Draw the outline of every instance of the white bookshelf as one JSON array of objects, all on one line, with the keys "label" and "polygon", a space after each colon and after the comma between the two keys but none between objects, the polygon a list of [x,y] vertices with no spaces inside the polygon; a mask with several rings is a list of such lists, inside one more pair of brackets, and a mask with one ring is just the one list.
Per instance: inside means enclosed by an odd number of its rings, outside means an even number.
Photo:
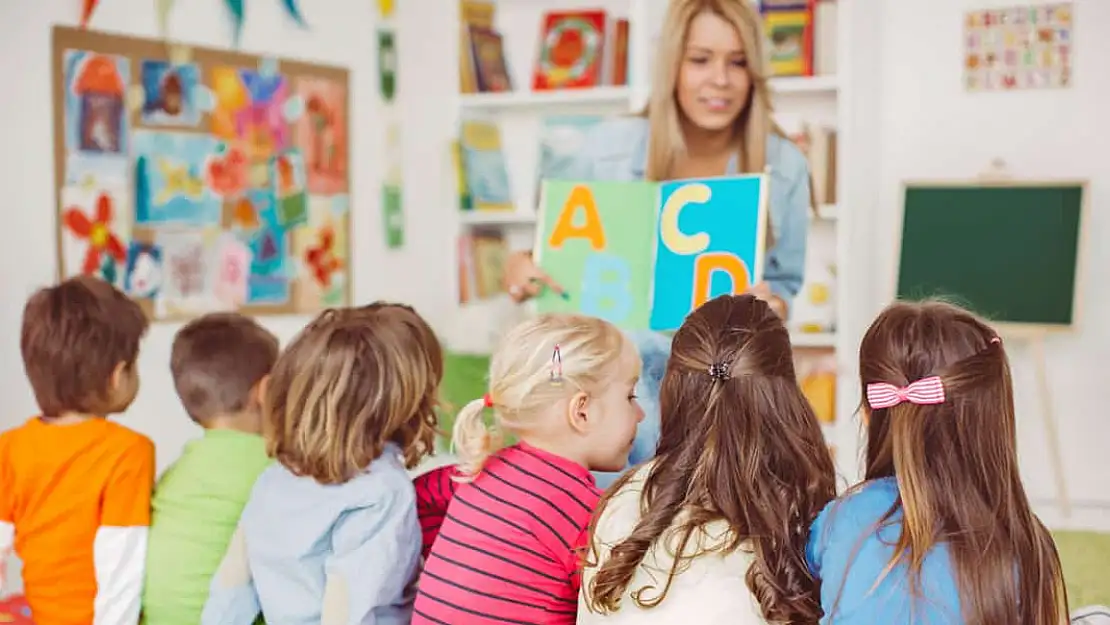
[{"label": "white bookshelf", "polygon": [[[456,121],[469,118],[494,120],[499,124],[516,210],[510,213],[481,213],[452,210],[460,233],[472,227],[501,227],[512,249],[531,249],[535,234],[535,187],[538,168],[541,120],[551,114],[626,114],[641,111],[650,90],[650,63],[667,0],[520,0],[497,2],[496,27],[503,36],[506,58],[515,91],[508,93],[459,94],[455,103]],[[854,363],[858,338],[840,331],[848,298],[841,277],[848,247],[852,193],[860,184],[846,184],[866,177],[868,172],[853,168],[844,146],[854,143],[850,134],[860,121],[847,119],[843,103],[852,98],[851,67],[845,68],[855,57],[847,55],[853,27],[851,21],[865,19],[851,10],[860,0],[838,0],[837,33],[837,75],[771,78],[776,118],[786,127],[791,119],[837,128],[837,203],[817,206],[810,221],[808,260],[823,257],[833,259],[838,273],[830,294],[836,323],[832,331],[811,332],[813,328],[788,321],[794,345],[805,358],[818,354],[835,358],[838,377],[836,422],[822,426],[831,443],[837,446],[838,470],[851,481],[856,476],[857,430],[852,413],[858,394]],[[532,93],[530,86],[543,13],[554,9],[604,8],[611,17],[628,17],[630,24],[629,59],[629,86]],[[528,313],[501,296],[492,300],[460,306],[456,331],[445,337],[450,348],[483,352],[509,324]],[[807,282],[794,304],[795,317],[805,314]],[[817,278],[826,268],[808,265],[807,278]]]}]

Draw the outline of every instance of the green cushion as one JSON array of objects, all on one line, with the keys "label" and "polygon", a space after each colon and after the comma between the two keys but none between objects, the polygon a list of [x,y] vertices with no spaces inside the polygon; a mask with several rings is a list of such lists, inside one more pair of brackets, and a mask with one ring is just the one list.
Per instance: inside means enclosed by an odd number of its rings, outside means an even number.
[{"label": "green cushion", "polygon": [[440,449],[446,451],[449,447],[451,430],[453,426],[455,417],[461,408],[474,399],[480,398],[487,392],[489,363],[490,357],[486,355],[463,354],[446,352],[444,377],[440,390],[441,399],[443,407],[440,413],[439,424],[442,434],[439,441]]},{"label": "green cushion", "polygon": [[1063,565],[1070,605],[1072,609],[1093,605],[1110,605],[1110,534],[1093,532],[1067,531],[1053,531],[1053,535]]}]

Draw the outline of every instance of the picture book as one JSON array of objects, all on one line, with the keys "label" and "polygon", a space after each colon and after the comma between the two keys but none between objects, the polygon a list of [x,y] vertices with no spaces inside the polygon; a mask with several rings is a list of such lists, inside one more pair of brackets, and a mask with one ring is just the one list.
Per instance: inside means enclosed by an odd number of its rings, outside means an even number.
[{"label": "picture book", "polygon": [[507,168],[501,146],[500,132],[496,123],[477,120],[467,120],[462,123],[460,144],[462,151],[462,163],[465,169],[467,184],[474,210],[514,210]]},{"label": "picture book", "polygon": [[770,63],[773,76],[813,76],[814,5],[811,0],[805,6],[794,9],[780,9],[770,10],[765,7],[763,16],[766,34],[770,44]]},{"label": "picture book", "polygon": [[540,39],[541,43],[533,80],[533,90],[548,90],[570,88],[594,87],[600,84],[604,58],[603,52],[607,21],[606,14],[603,10],[549,12],[545,14]]},{"label": "picture book", "polygon": [[493,29],[471,25],[469,37],[478,92],[505,92],[513,90],[505,59],[501,34]]},{"label": "picture book", "polygon": [[586,182],[545,180],[534,253],[538,265],[566,290],[564,297],[549,290],[542,293],[536,303],[540,312],[578,312],[603,318],[627,330],[675,331],[690,312],[716,295],[744,292],[762,279],[766,230],[767,177],[762,174],[663,182]]},{"label": "picture book", "polygon": [[461,93],[474,93],[478,91],[478,86],[471,47],[470,30],[470,25],[486,28],[493,28],[496,12],[496,6],[493,2],[478,0],[460,0],[459,5],[460,24],[459,83]]}]

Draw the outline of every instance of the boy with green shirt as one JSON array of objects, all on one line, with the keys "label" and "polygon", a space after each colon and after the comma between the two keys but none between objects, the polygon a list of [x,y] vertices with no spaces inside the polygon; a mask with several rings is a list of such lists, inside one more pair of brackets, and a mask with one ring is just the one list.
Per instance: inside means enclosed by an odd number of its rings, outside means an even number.
[{"label": "boy with green shirt", "polygon": [[208,595],[211,579],[220,564],[258,475],[270,464],[261,435],[260,390],[262,380],[268,376],[279,354],[278,339],[250,318],[234,313],[213,313],[191,321],[176,334],[172,348],[171,367],[176,391],[188,415],[205,430],[202,438],[187,443],[180,458],[161,476],[155,489],[143,594],[143,622],[147,625],[197,625]]}]

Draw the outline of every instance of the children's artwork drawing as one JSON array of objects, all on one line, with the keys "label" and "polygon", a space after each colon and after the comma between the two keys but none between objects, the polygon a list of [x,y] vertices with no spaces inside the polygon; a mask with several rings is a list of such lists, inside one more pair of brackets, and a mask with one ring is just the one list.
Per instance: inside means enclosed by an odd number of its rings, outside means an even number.
[{"label": "children's artwork drawing", "polygon": [[130,233],[131,216],[127,200],[128,196],[124,188],[94,188],[66,187],[62,194],[62,241],[63,275],[67,277],[78,275],[95,275],[120,287],[126,259],[125,243]]},{"label": "children's artwork drawing", "polygon": [[1072,3],[1055,3],[972,11],[965,15],[965,52],[964,56],[965,88],[970,91],[981,91],[1068,87],[1071,82],[1072,47],[1074,12]]},{"label": "children's artwork drawing", "polygon": [[125,273],[123,287],[125,292],[137,299],[148,299],[152,300],[157,296],[162,283],[162,252],[160,247],[154,244],[132,241],[127,251]]},{"label": "children's artwork drawing", "polygon": [[304,159],[299,152],[293,150],[273,156],[271,177],[276,205],[277,219],[279,225],[284,228],[288,228],[306,223],[308,218],[307,197],[305,187],[305,174]]},{"label": "children's artwork drawing", "polygon": [[147,125],[157,126],[161,125],[196,126],[200,120],[200,113],[195,100],[199,81],[199,68],[194,64],[173,65],[167,60],[144,59],[140,66],[140,77],[143,90],[142,122]]},{"label": "children's artwork drawing", "polygon": [[305,77],[298,79],[295,84],[296,92],[304,103],[304,114],[300,116],[294,127],[295,143],[304,155],[307,178],[307,188],[310,193],[329,194],[339,193],[345,188],[347,177],[348,146],[346,142],[347,134],[346,88],[338,82]]},{"label": "children's artwork drawing", "polygon": [[216,153],[219,142],[210,135],[141,130],[134,134],[135,151],[136,223],[144,225],[179,225],[212,226],[219,225],[222,211],[222,203],[206,184],[205,173],[210,160]]},{"label": "children's artwork drawing", "polygon": [[101,54],[80,50],[65,50],[64,84],[67,148],[89,153],[122,154],[127,150],[127,124],[125,106],[126,86],[130,79],[130,65],[126,58],[110,54]]},{"label": "children's artwork drawing", "polygon": [[264,161],[289,146],[289,128],[284,118],[283,107],[289,94],[286,78],[282,74],[264,75],[257,70],[223,66],[212,69],[212,88],[216,99],[215,108],[211,114],[212,135],[226,140],[243,142],[251,159]]},{"label": "children's artwork drawing", "polygon": [[195,48],[186,57],[168,50],[164,42],[55,26],[53,36],[55,91],[55,159],[59,265],[62,276],[93,275],[114,283],[136,301],[153,320],[179,320],[216,310],[239,310],[249,314],[302,314],[348,303],[350,290],[348,73],[345,69],[268,59],[222,50]]}]

